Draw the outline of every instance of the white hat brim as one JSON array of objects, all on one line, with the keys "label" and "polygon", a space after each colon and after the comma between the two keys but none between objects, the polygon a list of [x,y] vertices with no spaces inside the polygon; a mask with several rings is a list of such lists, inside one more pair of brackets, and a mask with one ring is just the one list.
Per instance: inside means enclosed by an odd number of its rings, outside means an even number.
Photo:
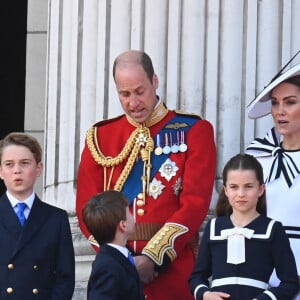
[{"label": "white hat brim", "polygon": [[262,90],[248,106],[249,108],[248,113],[248,117],[252,119],[258,118],[262,117],[271,113],[271,104],[270,93],[277,85],[291,77],[293,77],[297,75],[300,75],[300,64],[297,64],[282,74]]}]

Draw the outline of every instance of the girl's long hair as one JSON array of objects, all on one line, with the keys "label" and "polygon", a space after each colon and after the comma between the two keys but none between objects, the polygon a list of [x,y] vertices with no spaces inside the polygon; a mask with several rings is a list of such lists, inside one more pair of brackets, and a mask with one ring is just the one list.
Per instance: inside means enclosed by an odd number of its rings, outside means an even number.
[{"label": "girl's long hair", "polygon": [[[250,170],[254,172],[258,181],[260,185],[264,184],[263,170],[261,165],[255,157],[251,155],[245,154],[237,154],[228,161],[225,166],[223,170],[222,176],[223,180],[223,188],[219,196],[216,206],[215,211],[215,215],[218,216],[230,215],[232,212],[232,208],[229,202],[228,198],[225,193],[224,187],[227,181],[228,172],[232,170]],[[266,197],[265,192],[261,195],[258,199],[256,210],[262,215],[266,215]]]}]

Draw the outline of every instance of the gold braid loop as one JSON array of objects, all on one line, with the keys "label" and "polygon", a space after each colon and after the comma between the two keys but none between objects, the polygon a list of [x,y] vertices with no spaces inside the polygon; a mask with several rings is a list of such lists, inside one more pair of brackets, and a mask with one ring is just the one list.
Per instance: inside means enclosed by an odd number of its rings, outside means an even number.
[{"label": "gold braid loop", "polygon": [[138,143],[136,143],[129,157],[127,162],[114,187],[114,190],[119,191],[121,191],[125,182],[129,175],[131,170],[132,170],[133,166],[135,163],[139,153],[139,149],[140,147]]},{"label": "gold braid loop", "polygon": [[146,193],[147,191],[149,194],[150,177],[152,164],[151,166],[151,154],[154,149],[154,142],[152,138],[151,137],[149,129],[146,126],[146,132],[145,132],[147,137],[145,146],[141,151],[141,157],[144,163],[142,179],[142,191],[144,203],[145,203]]},{"label": "gold braid loop", "polygon": [[[136,128],[130,136],[121,152],[116,157],[104,156],[98,144],[97,137],[97,127],[92,127],[88,130],[86,139],[88,147],[93,157],[97,163],[103,166],[104,170],[109,167],[113,168],[122,162],[128,157],[126,164],[121,173],[114,187],[114,190],[121,191],[138,157],[140,151],[141,157],[144,163],[143,174],[141,178],[142,182],[143,197],[145,202],[146,189],[149,190],[150,173],[152,165],[151,164],[151,153],[154,148],[154,142],[151,136],[149,128],[141,124],[138,128]],[[111,173],[108,186],[105,184],[105,188],[109,189],[110,184],[112,175]]]},{"label": "gold braid loop", "polygon": [[146,148],[148,152],[148,161],[146,165],[147,167],[147,193],[149,193],[150,179],[152,165],[151,162],[151,154],[154,149],[154,142],[152,138],[150,137],[149,137],[146,144]]},{"label": "gold braid loop", "polygon": [[136,138],[139,133],[139,128],[135,129],[136,130],[132,133],[124,147],[120,153],[120,154],[115,157],[105,157],[101,151],[98,144],[97,139],[97,127],[92,127],[88,130],[86,139],[87,141],[87,145],[92,155],[96,162],[104,167],[112,167],[117,165],[124,161],[129,154],[132,150],[136,142]]},{"label": "gold braid loop", "polygon": [[142,160],[145,162],[150,159],[151,152],[154,150],[154,142],[150,135],[150,132],[148,128],[146,126],[145,128],[145,132],[147,139],[146,138],[146,143],[145,147],[140,150]]}]

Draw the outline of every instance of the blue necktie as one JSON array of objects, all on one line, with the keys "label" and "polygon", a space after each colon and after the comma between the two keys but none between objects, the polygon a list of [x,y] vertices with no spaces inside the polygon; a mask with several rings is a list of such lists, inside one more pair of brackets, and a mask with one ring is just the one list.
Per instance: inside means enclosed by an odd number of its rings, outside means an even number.
[{"label": "blue necktie", "polygon": [[135,265],[134,260],[131,254],[128,252],[128,258],[132,265]]},{"label": "blue necktie", "polygon": [[18,209],[17,214],[19,220],[22,226],[23,226],[26,220],[26,218],[24,214],[24,211],[27,206],[25,203],[20,202],[20,203],[17,204]]}]

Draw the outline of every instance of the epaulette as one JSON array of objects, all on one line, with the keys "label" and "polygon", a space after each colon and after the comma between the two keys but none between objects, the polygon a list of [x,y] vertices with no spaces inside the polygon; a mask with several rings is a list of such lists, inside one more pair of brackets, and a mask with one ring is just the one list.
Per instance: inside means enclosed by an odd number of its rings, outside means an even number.
[{"label": "epaulette", "polygon": [[205,119],[201,116],[193,113],[188,113],[184,111],[180,110],[174,110],[176,114],[189,117],[201,119]]},{"label": "epaulette", "polygon": [[112,118],[106,119],[99,121],[96,123],[91,126],[93,127],[98,127],[102,125],[111,123],[123,117],[125,115],[123,114]]}]

